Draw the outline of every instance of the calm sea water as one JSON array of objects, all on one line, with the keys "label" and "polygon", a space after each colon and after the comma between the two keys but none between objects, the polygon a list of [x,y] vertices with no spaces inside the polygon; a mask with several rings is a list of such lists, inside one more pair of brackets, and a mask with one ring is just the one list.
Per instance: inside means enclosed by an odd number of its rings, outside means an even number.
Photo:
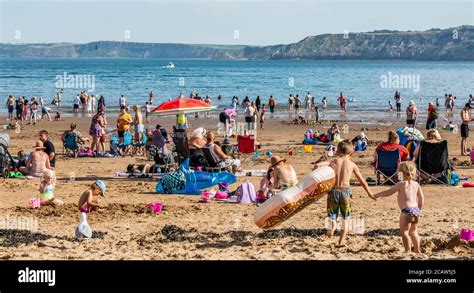
[{"label": "calm sea water", "polygon": [[[256,61],[179,60],[145,59],[0,59],[0,96],[4,101],[9,95],[42,96],[51,101],[58,87],[64,87],[64,97],[63,104],[72,107],[73,97],[83,89],[94,95],[104,95],[108,106],[117,107],[120,95],[124,94],[130,104],[144,104],[151,89],[157,95],[156,104],[177,96],[182,92],[186,97],[194,89],[202,96],[211,95],[214,105],[229,106],[233,95],[238,95],[241,101],[248,95],[252,100],[261,95],[265,104],[269,95],[273,95],[281,105],[287,102],[287,98],[290,93],[299,94],[302,99],[308,90],[320,101],[323,96],[327,97],[330,105],[337,106],[336,100],[341,90],[350,99],[355,99],[347,105],[349,109],[375,112],[388,109],[388,100],[393,100],[393,94],[397,89],[401,92],[405,107],[409,100],[420,102],[423,110],[429,101],[439,97],[442,104],[444,93],[451,93],[457,97],[457,109],[466,102],[468,95],[474,93],[474,62],[425,62],[391,61]],[[60,84],[65,73],[68,77],[80,75],[89,76],[94,83],[70,87]],[[176,68],[170,69],[166,68],[167,62],[173,62]],[[396,84],[397,78],[406,82],[405,84]],[[221,94],[223,98],[219,103],[216,96]],[[6,109],[2,101],[2,113]]]}]

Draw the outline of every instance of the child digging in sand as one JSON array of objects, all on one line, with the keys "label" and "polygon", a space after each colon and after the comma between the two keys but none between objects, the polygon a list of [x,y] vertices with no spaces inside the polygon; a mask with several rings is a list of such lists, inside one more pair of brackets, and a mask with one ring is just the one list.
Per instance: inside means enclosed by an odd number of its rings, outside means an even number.
[{"label": "child digging in sand", "polygon": [[400,232],[405,250],[407,252],[411,252],[411,248],[413,247],[413,252],[418,253],[420,252],[420,239],[417,230],[417,225],[421,210],[424,204],[424,196],[420,185],[414,180],[417,172],[416,165],[410,161],[400,163],[397,171],[403,176],[403,180],[395,184],[392,188],[378,193],[374,195],[375,198],[382,197],[386,197],[398,192],[398,205],[401,210],[400,219],[399,217]]},{"label": "child digging in sand", "polygon": [[40,205],[43,206],[47,205],[58,206],[62,205],[64,203],[60,200],[55,198],[54,195],[54,191],[56,183],[56,177],[54,171],[50,170],[51,169],[46,169],[43,173],[43,175],[41,179],[39,191],[40,191]]},{"label": "child digging in sand", "polygon": [[106,187],[105,183],[101,180],[96,180],[90,187],[90,188],[83,193],[80,198],[78,204],[80,213],[88,213],[97,207],[104,207],[100,200],[99,195],[105,198],[105,193]]},{"label": "child digging in sand", "polygon": [[333,168],[336,174],[334,188],[329,192],[327,200],[327,212],[330,226],[326,233],[327,237],[332,237],[336,228],[336,223],[339,212],[340,211],[343,218],[343,223],[340,236],[339,243],[340,246],[344,245],[348,230],[348,219],[351,213],[352,192],[350,188],[350,183],[351,175],[354,174],[359,182],[367,193],[370,198],[375,199],[370,190],[367,183],[362,176],[356,164],[351,161],[351,156],[354,150],[354,149],[350,141],[345,140],[338,143],[336,152],[337,158],[324,162],[317,163],[315,167],[329,166]]}]

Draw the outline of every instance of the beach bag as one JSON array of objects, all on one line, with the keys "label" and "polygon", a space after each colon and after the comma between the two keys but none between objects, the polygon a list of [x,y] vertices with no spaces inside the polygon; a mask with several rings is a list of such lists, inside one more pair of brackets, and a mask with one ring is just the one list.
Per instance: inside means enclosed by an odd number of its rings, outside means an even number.
[{"label": "beach bag", "polygon": [[460,180],[459,175],[453,172],[450,174],[450,178],[449,183],[451,186],[457,186],[459,184]]},{"label": "beach bag", "polygon": [[162,188],[164,194],[172,194],[176,192],[185,188],[186,184],[186,178],[185,173],[182,166],[180,166],[176,171],[169,173],[165,174],[160,181]]},{"label": "beach bag", "polygon": [[438,119],[439,115],[439,112],[437,108],[434,108],[431,113],[431,118],[434,119]]},{"label": "beach bag", "polygon": [[237,189],[235,194],[237,198],[236,203],[243,204],[249,204],[256,203],[256,194],[254,186],[251,182],[247,181],[246,181],[240,185]]}]

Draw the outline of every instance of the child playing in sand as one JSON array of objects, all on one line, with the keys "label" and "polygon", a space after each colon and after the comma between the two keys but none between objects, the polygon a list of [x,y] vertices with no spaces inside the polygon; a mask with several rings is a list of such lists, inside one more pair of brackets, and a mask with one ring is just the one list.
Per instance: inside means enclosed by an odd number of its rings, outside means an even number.
[{"label": "child playing in sand", "polygon": [[100,200],[99,195],[105,198],[105,193],[106,187],[105,183],[101,180],[96,180],[90,187],[89,189],[84,192],[81,196],[79,200],[78,206],[81,213],[88,213],[97,207],[104,207]]},{"label": "child playing in sand", "polygon": [[337,158],[324,162],[317,163],[315,167],[329,166],[333,168],[336,174],[334,188],[329,192],[327,200],[327,210],[330,226],[326,233],[328,237],[332,237],[336,228],[336,221],[340,210],[343,220],[344,218],[339,241],[339,245],[344,245],[348,227],[348,219],[351,213],[352,192],[350,188],[350,183],[351,175],[354,174],[359,182],[367,193],[371,199],[375,199],[372,194],[367,183],[362,176],[356,164],[351,161],[351,156],[354,150],[352,144],[346,140],[338,143],[336,152]]},{"label": "child playing in sand", "polygon": [[420,239],[417,230],[417,225],[421,210],[424,204],[424,196],[420,185],[414,180],[417,172],[416,166],[412,161],[401,162],[398,168],[398,172],[403,176],[403,180],[395,184],[392,188],[378,193],[374,195],[375,198],[382,197],[386,197],[398,192],[398,204],[401,211],[400,217],[399,219],[400,231],[403,243],[406,252],[411,252],[412,246],[415,253],[420,253]]},{"label": "child playing in sand", "polygon": [[55,198],[54,195],[54,191],[56,183],[56,177],[54,171],[49,169],[45,169],[47,170],[44,170],[43,175],[41,179],[39,191],[40,191],[40,205],[43,206],[48,205],[59,206],[63,204],[64,203],[60,200]]},{"label": "child playing in sand", "polygon": [[25,151],[24,150],[20,150],[17,154],[18,158],[18,160],[15,165],[15,170],[19,171],[20,167],[24,167],[28,166],[26,164],[27,160]]}]

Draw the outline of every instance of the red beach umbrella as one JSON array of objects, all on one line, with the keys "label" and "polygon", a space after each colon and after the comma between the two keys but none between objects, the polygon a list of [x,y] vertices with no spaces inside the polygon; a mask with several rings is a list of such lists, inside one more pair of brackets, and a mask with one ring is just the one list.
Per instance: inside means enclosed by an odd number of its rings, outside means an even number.
[{"label": "red beach umbrella", "polygon": [[162,103],[150,112],[160,115],[173,115],[190,113],[210,111],[216,108],[215,106],[212,106],[205,102],[200,100],[187,98],[176,98],[176,99]]}]

